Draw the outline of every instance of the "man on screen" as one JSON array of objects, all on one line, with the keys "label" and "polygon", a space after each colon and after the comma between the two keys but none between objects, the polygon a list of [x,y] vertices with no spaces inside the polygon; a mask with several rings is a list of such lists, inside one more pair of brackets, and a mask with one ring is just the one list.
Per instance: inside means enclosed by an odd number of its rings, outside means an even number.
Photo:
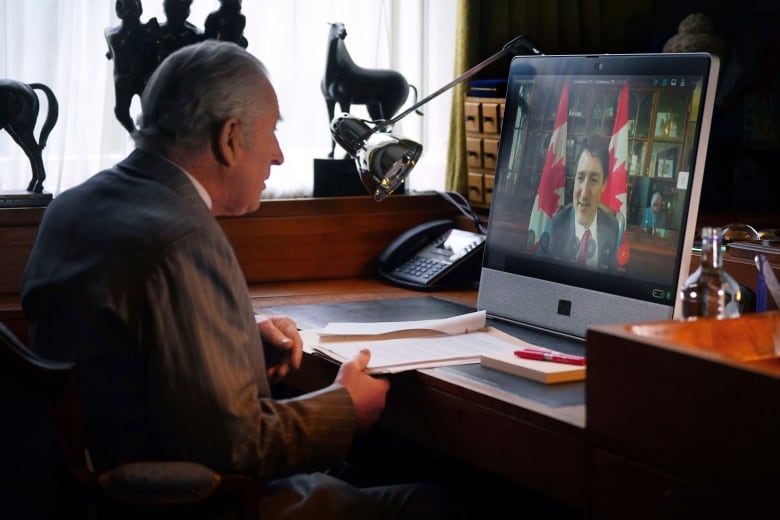
[{"label": "man on screen", "polygon": [[598,137],[589,137],[583,144],[576,165],[572,203],[564,207],[555,214],[551,221],[552,240],[551,253],[553,258],[592,268],[612,269],[616,267],[616,249],[618,242],[618,221],[610,210],[600,205],[601,195],[605,187],[609,171],[608,142]]},{"label": "man on screen", "polygon": [[663,203],[663,199],[660,192],[654,192],[652,196],[650,206],[645,209],[642,222],[641,227],[649,231],[653,231],[657,229],[666,227],[665,218],[665,214],[662,209]]}]

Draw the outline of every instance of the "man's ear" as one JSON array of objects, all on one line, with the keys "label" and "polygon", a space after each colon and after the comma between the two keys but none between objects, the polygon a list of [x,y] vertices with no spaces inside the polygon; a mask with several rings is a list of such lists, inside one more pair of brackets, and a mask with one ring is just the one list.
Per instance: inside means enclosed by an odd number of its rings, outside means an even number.
[{"label": "man's ear", "polygon": [[214,144],[214,154],[218,162],[226,166],[233,166],[238,160],[240,152],[240,121],[236,118],[229,118],[219,127]]}]

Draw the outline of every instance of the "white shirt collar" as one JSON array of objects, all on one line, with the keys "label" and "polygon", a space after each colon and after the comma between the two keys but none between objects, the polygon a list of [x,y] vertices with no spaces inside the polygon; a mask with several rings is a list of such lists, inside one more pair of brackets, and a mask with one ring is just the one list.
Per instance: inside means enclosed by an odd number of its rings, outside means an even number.
[{"label": "white shirt collar", "polygon": [[596,237],[596,233],[598,218],[598,214],[597,214],[590,226],[586,227],[582,225],[575,220],[575,231],[576,235],[580,240],[583,235],[586,229],[590,229],[591,236],[595,241]]}]

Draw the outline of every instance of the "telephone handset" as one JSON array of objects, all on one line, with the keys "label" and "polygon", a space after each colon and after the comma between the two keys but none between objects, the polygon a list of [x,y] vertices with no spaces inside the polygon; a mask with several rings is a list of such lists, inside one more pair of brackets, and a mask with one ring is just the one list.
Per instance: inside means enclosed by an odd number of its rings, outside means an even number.
[{"label": "telephone handset", "polygon": [[480,271],[485,238],[483,234],[457,229],[453,220],[436,220],[419,225],[405,232],[394,240],[378,257],[378,271],[381,278],[403,287],[420,290],[434,290],[478,279]]}]

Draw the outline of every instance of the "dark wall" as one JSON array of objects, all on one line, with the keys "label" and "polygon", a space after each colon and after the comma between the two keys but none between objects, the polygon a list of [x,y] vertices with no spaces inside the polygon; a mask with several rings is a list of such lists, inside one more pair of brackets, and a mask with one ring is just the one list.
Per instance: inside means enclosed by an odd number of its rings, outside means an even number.
[{"label": "dark wall", "polygon": [[752,210],[780,212],[780,172],[777,167],[780,156],[780,4],[774,0],[684,1],[658,0],[653,3],[651,15],[654,22],[647,34],[636,32],[628,50],[643,51],[660,51],[668,38],[676,32],[679,21],[692,12],[704,12],[713,19],[717,34],[723,37],[726,49],[722,57],[719,84],[703,187],[701,207],[705,210]]},{"label": "dark wall", "polygon": [[[745,209],[780,212],[780,122],[780,2],[774,0],[550,0],[494,0],[490,2],[474,2],[478,7],[472,6],[471,40],[477,43],[471,53],[484,59],[516,34],[524,34],[535,40],[542,52],[549,54],[581,53],[661,52],[668,39],[677,33],[679,24],[688,14],[700,12],[709,15],[724,46],[716,107],[714,115],[701,204],[703,210]],[[486,73],[499,77],[506,69],[506,64],[498,64]]]}]

